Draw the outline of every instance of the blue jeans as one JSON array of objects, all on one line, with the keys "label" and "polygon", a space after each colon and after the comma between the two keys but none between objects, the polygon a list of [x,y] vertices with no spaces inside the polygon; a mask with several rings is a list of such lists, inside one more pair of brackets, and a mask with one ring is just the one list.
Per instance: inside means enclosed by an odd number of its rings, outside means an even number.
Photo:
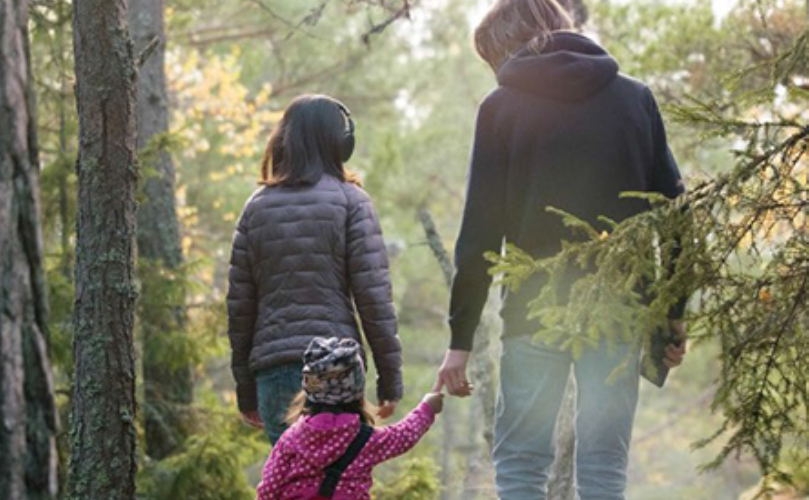
[{"label": "blue jeans", "polygon": [[289,363],[258,372],[256,378],[258,409],[259,415],[264,425],[264,430],[273,446],[287,426],[284,422],[285,417],[289,407],[296,394],[301,390],[302,368],[302,363]]},{"label": "blue jeans", "polygon": [[[576,443],[576,468],[577,488],[580,500],[624,500],[630,439],[638,395],[639,367],[637,347],[622,345],[586,350],[574,364],[570,354],[532,341],[529,337],[506,338],[503,343],[500,384],[497,401],[494,436],[493,459],[496,471],[496,486],[500,500],[545,500],[547,496],[547,481],[554,458],[554,429],[570,368],[573,362],[577,384]],[[613,380],[607,381],[613,370],[629,358],[629,363]]]}]

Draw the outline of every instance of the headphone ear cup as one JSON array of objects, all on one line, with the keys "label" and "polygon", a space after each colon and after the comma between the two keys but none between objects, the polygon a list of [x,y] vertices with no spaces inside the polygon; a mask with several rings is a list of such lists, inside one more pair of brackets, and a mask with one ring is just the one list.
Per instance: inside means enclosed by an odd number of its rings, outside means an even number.
[{"label": "headphone ear cup", "polygon": [[348,162],[352,156],[355,148],[355,144],[354,127],[353,121],[349,116],[349,129],[345,133],[341,146],[341,159],[343,163]]}]

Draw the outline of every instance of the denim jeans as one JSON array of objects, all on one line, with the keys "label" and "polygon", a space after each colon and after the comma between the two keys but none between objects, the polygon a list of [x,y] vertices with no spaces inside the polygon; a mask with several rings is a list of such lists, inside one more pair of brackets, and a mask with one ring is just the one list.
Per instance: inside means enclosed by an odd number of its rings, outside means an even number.
[{"label": "denim jeans", "polygon": [[[577,382],[576,443],[576,473],[577,491],[581,500],[624,500],[630,439],[638,395],[639,365],[637,348],[629,345],[604,346],[586,351],[574,362],[569,354],[533,341],[528,337],[506,338],[503,343],[500,384],[497,400],[493,456],[496,472],[496,486],[500,500],[545,500],[547,496],[547,481],[554,458],[554,428],[572,362]],[[614,369],[628,360],[627,367],[618,371],[614,379],[608,380]]]},{"label": "denim jeans", "polygon": [[296,394],[301,390],[302,368],[302,363],[289,363],[258,372],[256,378],[258,409],[259,415],[264,425],[264,430],[273,446],[288,425],[283,422],[288,409]]}]

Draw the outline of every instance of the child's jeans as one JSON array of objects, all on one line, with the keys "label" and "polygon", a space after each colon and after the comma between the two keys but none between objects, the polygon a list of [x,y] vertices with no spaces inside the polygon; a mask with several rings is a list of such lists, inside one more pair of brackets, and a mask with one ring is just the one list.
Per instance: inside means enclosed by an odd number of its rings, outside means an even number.
[{"label": "child's jeans", "polygon": [[[504,339],[500,383],[496,410],[493,458],[496,470],[496,486],[500,500],[545,500],[547,496],[547,481],[554,458],[554,428],[572,361],[571,355],[533,341],[528,336]],[[638,397],[639,365],[637,347],[619,344],[609,348],[605,345],[597,349],[586,350],[574,364],[577,387],[576,442],[576,472],[578,493],[581,500],[624,500],[628,455],[632,426]],[[627,365],[608,381],[615,368],[628,361]]]},{"label": "child's jeans", "polygon": [[257,373],[256,378],[258,406],[259,415],[264,425],[264,430],[270,441],[274,445],[287,426],[284,422],[290,404],[297,393],[301,390],[302,370],[302,362],[280,365]]}]

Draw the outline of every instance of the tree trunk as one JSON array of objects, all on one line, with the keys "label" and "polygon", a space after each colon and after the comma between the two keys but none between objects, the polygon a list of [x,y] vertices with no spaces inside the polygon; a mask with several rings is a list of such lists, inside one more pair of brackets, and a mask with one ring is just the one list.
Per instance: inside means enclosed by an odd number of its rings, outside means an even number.
[{"label": "tree trunk", "polygon": [[66,9],[70,7],[63,1],[58,1],[55,6],[57,15],[55,40],[58,53],[59,81],[60,91],[58,108],[59,112],[59,161],[56,166],[59,170],[59,185],[58,192],[61,235],[60,241],[61,249],[61,255],[60,270],[63,277],[70,283],[73,278],[73,251],[70,239],[73,232],[74,226],[71,220],[73,213],[73,209],[69,200],[69,194],[72,190],[69,184],[69,180],[73,171],[74,161],[68,157],[68,142],[67,119],[68,96],[67,59],[64,39],[68,20]]},{"label": "tree trunk", "polygon": [[[492,342],[498,338],[497,331],[500,322],[496,320],[499,298],[494,299],[490,297],[499,295],[496,291],[492,291],[475,336],[470,373],[474,386],[473,402],[469,416],[468,427],[472,446],[465,452],[467,460],[463,494],[460,496],[465,500],[472,500],[476,498],[486,498],[483,493],[485,483],[490,477],[490,455],[493,444],[493,429],[497,388],[496,380],[497,364],[492,354]],[[477,436],[483,436],[486,447],[477,446]]]},{"label": "tree trunk", "polygon": [[[136,51],[141,52],[155,40],[157,44],[140,70],[138,85],[138,149],[141,153],[141,167],[146,171],[142,199],[138,217],[138,257],[161,270],[177,271],[182,262],[179,231],[175,208],[174,170],[170,154],[164,146],[169,123],[167,94],[164,69],[165,39],[164,29],[163,0],[131,0],[129,18],[131,32]],[[177,450],[187,435],[188,406],[192,400],[192,384],[191,369],[187,362],[165,363],[165,344],[172,345],[171,336],[182,335],[184,323],[183,310],[184,294],[170,294],[177,299],[177,303],[169,304],[141,301],[139,319],[144,341],[143,362],[146,453],[152,458],[161,459]],[[142,280],[144,296],[150,296],[152,287],[179,286],[174,280],[175,272],[159,272],[146,268],[154,276]]]},{"label": "tree trunk", "polygon": [[38,180],[39,176],[35,127],[35,106],[28,45],[28,0],[0,0],[0,225],[3,229],[0,233],[0,423],[0,498],[11,500],[55,498],[56,492],[56,454],[55,445],[56,417],[46,343],[46,304],[39,219]]},{"label": "tree trunk", "polygon": [[548,500],[575,500],[576,496],[575,483],[575,425],[576,403],[576,384],[572,369],[568,379],[559,413],[557,417],[555,443],[556,452],[548,484]]},{"label": "tree trunk", "polygon": [[77,104],[79,123],[77,240],[76,245],[74,324],[74,377],[72,391],[72,415],[69,496],[70,500],[133,500],[135,491],[135,378],[132,334],[136,293],[133,277],[135,243],[137,167],[135,160],[136,117],[135,113],[136,77],[132,45],[127,31],[127,0],[73,0],[73,27]]}]

